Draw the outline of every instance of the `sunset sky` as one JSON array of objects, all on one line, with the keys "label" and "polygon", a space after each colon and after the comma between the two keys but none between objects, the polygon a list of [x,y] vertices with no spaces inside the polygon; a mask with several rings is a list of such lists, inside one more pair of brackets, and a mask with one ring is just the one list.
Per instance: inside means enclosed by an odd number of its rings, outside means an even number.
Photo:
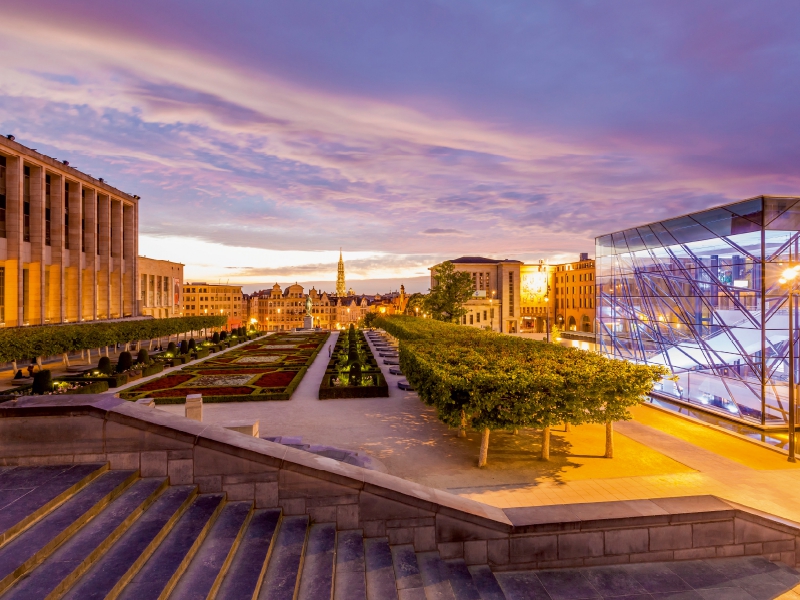
[{"label": "sunset sky", "polygon": [[339,248],[344,248],[349,283],[359,292],[377,292],[406,280],[419,289],[430,264],[467,254],[558,262],[594,250],[595,235],[759,194],[800,194],[800,1],[717,0],[509,1],[328,0],[155,2],[0,0],[0,132],[140,197],[140,253],[186,263],[186,279],[241,282],[251,289],[275,283],[334,281]]}]

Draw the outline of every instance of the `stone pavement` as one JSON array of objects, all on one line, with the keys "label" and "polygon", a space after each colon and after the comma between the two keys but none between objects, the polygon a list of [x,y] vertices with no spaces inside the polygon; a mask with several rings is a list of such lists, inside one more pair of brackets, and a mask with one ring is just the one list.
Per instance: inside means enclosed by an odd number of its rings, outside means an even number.
[{"label": "stone pavement", "polygon": [[[462,439],[437,420],[434,410],[423,405],[415,394],[397,389],[398,376],[389,375],[388,367],[381,365],[390,387],[390,398],[318,401],[317,391],[329,357],[323,348],[290,401],[213,404],[204,406],[204,420],[211,423],[231,420],[260,419],[261,435],[302,436],[307,443],[325,444],[367,453],[383,462],[391,474],[503,508],[512,507],[711,494],[800,523],[800,504],[796,499],[800,483],[800,469],[787,463],[782,455],[756,445],[685,421],[671,415],[653,417],[655,409],[644,407],[637,409],[635,421],[616,424],[616,456],[614,460],[602,459],[602,426],[575,426],[570,433],[553,431],[552,461],[544,463],[536,459],[540,433],[526,430],[515,436],[505,432],[492,433],[488,469],[478,469],[476,463],[479,435],[473,432]],[[182,405],[159,407],[175,414],[183,414]],[[336,333],[327,342],[335,344]],[[713,452],[718,447],[724,455]]]}]

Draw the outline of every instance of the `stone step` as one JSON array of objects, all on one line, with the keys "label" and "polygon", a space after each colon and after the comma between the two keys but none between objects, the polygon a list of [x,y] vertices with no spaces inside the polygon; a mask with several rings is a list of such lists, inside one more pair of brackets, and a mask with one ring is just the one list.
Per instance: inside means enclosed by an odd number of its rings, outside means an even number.
[{"label": "stone step", "polygon": [[13,467],[0,472],[0,545],[7,542],[24,529],[95,479],[109,468],[107,463],[87,463],[76,465],[44,466],[34,467]]},{"label": "stone step", "polygon": [[309,529],[308,541],[303,563],[298,596],[298,600],[331,600],[333,591],[333,584],[334,564],[336,545],[336,523],[313,524]]},{"label": "stone step", "polygon": [[203,600],[216,594],[244,535],[252,515],[252,502],[232,502],[226,504],[191,562],[172,593],[171,598],[183,600]]},{"label": "stone step", "polygon": [[4,596],[4,600],[8,599],[25,600],[31,598],[46,598],[51,594],[57,596],[64,592],[96,562],[143,513],[167,487],[168,480],[164,478],[148,478],[137,480],[105,509],[62,545],[40,565],[20,581]]},{"label": "stone step", "polygon": [[417,552],[417,559],[424,586],[426,596],[427,600],[456,600],[449,580],[449,570],[442,560],[438,551]]},{"label": "stone step", "polygon": [[306,545],[309,526],[309,519],[307,515],[283,517],[277,535],[274,548],[268,564],[261,591],[259,595],[259,600],[295,600],[297,592]]},{"label": "stone step", "polygon": [[452,559],[444,561],[448,571],[448,577],[455,596],[459,600],[481,600],[481,597],[464,560],[462,559]]},{"label": "stone step", "polygon": [[418,590],[422,592],[422,598],[424,598],[424,586],[413,545],[409,544],[391,546],[392,561],[396,587],[399,593],[410,596],[419,595],[410,593],[410,590]]},{"label": "stone step", "polygon": [[398,598],[397,590],[393,567],[391,550],[389,546],[388,538],[368,538],[364,540],[364,547],[366,574],[366,590],[368,600],[389,600]]},{"label": "stone step", "polygon": [[365,562],[363,534],[363,530],[347,530],[338,532],[337,539],[334,596],[334,600],[366,600]]},{"label": "stone step", "polygon": [[196,486],[169,486],[144,513],[65,595],[64,599],[77,600],[100,600],[109,596],[116,597],[157,548],[192,501],[198,492]]},{"label": "stone step", "polygon": [[225,499],[225,494],[203,494],[196,497],[148,560],[128,584],[119,597],[122,600],[154,600],[167,597],[177,583],[199,548],[223,508]]},{"label": "stone step", "polygon": [[[494,574],[504,593],[507,600],[527,600],[531,598],[545,598],[549,597],[547,592],[534,571],[529,571],[525,572],[506,572]],[[585,596],[587,590],[574,590],[577,597]],[[635,596],[627,595],[627,598],[635,598]],[[624,596],[619,600],[625,600]],[[587,593],[591,593],[590,589]]]},{"label": "stone step", "polygon": [[254,511],[217,595],[217,600],[239,600],[243,598],[257,598],[261,589],[264,576],[274,544],[276,530],[280,521],[281,513],[280,509],[261,509]]},{"label": "stone step", "polygon": [[115,498],[124,492],[138,476],[137,471],[110,471],[102,474],[59,506],[47,514],[9,542],[0,549],[0,592],[6,591],[20,576],[32,569],[48,557],[65,541],[105,508]]},{"label": "stone step", "polygon": [[474,583],[480,595],[481,600],[507,600],[505,595],[497,580],[488,565],[469,566],[468,568]]}]

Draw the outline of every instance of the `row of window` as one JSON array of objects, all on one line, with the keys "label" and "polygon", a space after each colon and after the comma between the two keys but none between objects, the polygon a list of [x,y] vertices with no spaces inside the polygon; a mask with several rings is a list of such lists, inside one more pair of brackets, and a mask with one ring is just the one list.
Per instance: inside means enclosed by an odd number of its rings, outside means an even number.
[{"label": "row of window", "polygon": [[488,311],[487,310],[479,311],[475,313],[471,313],[462,317],[462,324],[466,324],[469,323],[470,325],[477,324],[481,324],[481,314],[484,322],[488,321],[494,318],[494,307]]},{"label": "row of window", "polygon": [[556,300],[556,308],[594,308],[594,298],[579,298],[577,299],[574,298],[570,299],[564,299]]}]

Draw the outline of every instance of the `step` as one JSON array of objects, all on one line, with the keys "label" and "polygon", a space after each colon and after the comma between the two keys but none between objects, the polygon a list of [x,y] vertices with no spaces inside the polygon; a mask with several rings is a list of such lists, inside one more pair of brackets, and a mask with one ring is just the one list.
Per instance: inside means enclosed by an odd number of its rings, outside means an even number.
[{"label": "step", "polygon": [[[546,598],[550,597],[534,571],[523,571],[521,572],[505,572],[496,574],[495,576],[504,593],[507,600],[527,600],[531,598]],[[585,595],[578,592],[578,596]],[[632,598],[636,596],[628,596],[628,598]],[[623,596],[620,600],[624,600]]]},{"label": "step", "polygon": [[303,556],[305,551],[309,526],[308,515],[296,516],[283,517],[277,535],[274,548],[270,559],[259,596],[259,600],[295,600],[302,568]]},{"label": "step", "polygon": [[456,600],[449,580],[449,570],[442,560],[438,551],[417,552],[417,559],[425,590],[427,600]]},{"label": "step", "polygon": [[333,591],[333,580],[336,543],[336,523],[321,523],[312,525],[309,530],[307,547],[304,558],[298,596],[298,600],[331,600]]},{"label": "step", "polygon": [[137,471],[106,471],[59,506],[47,514],[9,542],[0,549],[0,592],[4,591],[23,575],[52,554],[60,545],[105,508],[111,501],[122,493],[138,476]]},{"label": "step", "polygon": [[393,568],[391,552],[387,538],[368,538],[364,540],[364,547],[366,574],[366,588],[368,600],[389,600],[398,598],[395,578]]},{"label": "step", "polygon": [[422,590],[422,595],[424,598],[424,586],[413,545],[409,544],[391,546],[392,562],[397,591],[416,589]]},{"label": "step", "polygon": [[34,467],[12,467],[0,473],[0,545],[4,544],[35,521],[109,469],[107,463],[87,463],[76,465],[44,466]]},{"label": "step", "polygon": [[119,596],[120,600],[155,600],[168,596],[189,564],[216,520],[224,505],[226,495],[219,493],[198,495],[186,510],[161,543]]},{"label": "step", "polygon": [[481,597],[464,560],[462,559],[452,559],[444,561],[448,571],[449,580],[455,596],[460,600],[481,600]]},{"label": "step", "polygon": [[339,531],[337,537],[334,600],[366,600],[365,562],[363,533],[362,529]]},{"label": "step", "polygon": [[164,478],[148,478],[137,480],[105,509],[62,545],[39,566],[15,585],[4,598],[23,600],[31,598],[46,598],[51,594],[55,597],[66,590],[98,560],[163,491],[167,486],[168,480]]},{"label": "step", "polygon": [[74,600],[100,600],[108,596],[115,597],[146,562],[186,509],[192,502],[197,492],[196,486],[169,486],[144,513],[66,594],[63,598]]},{"label": "step", "polygon": [[481,600],[507,600],[505,595],[493,573],[487,564],[467,567],[470,573],[477,589],[480,595]]},{"label": "step", "polygon": [[243,537],[252,515],[252,502],[230,502],[225,506],[172,593],[171,598],[183,600],[203,600],[214,595],[218,590]]},{"label": "step", "polygon": [[238,600],[244,598],[257,598],[271,553],[276,532],[282,512],[278,509],[261,509],[254,511],[252,516],[217,595],[217,600]]}]

